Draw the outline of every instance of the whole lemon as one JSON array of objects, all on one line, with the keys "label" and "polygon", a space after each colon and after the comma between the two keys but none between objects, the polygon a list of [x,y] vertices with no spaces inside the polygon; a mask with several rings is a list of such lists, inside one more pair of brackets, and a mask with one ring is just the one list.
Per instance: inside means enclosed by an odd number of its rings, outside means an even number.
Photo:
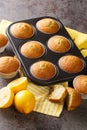
[{"label": "whole lemon", "polygon": [[27,114],[33,111],[35,104],[36,100],[35,102],[35,98],[34,95],[30,92],[28,91],[30,90],[22,90],[17,93],[16,94],[14,98],[14,105],[17,110],[22,113]]}]

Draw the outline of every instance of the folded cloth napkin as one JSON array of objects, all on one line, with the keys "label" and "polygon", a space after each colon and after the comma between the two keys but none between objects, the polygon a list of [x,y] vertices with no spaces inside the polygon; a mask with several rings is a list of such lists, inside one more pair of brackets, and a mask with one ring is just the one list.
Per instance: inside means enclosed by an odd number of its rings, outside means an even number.
[{"label": "folded cloth napkin", "polygon": [[[31,82],[29,82],[27,89],[33,93],[35,95],[36,103],[34,110],[34,111],[39,112],[44,114],[53,116],[58,117],[61,115],[63,109],[64,103],[65,102],[58,103],[54,103],[49,101],[48,99],[49,91],[50,87],[48,86],[43,86],[45,87],[37,85]],[[77,31],[66,27],[66,29],[71,36],[74,41],[76,45],[79,49],[85,49],[85,51],[86,53],[81,53],[86,56],[85,57],[87,56],[87,50],[86,51],[87,45],[87,34],[81,33]],[[0,32],[6,34],[5,31],[6,33],[6,29],[11,23],[11,22],[6,20],[2,20],[0,24]],[[68,86],[68,82],[63,82],[65,83],[61,83],[61,85],[66,86],[64,87]],[[23,76],[23,74],[21,70],[20,72],[20,76]]]},{"label": "folded cloth napkin", "polygon": [[[30,82],[27,89],[33,93],[35,95],[36,103],[34,110],[34,111],[49,115],[54,116],[55,116],[59,117],[63,109],[64,102],[58,103],[54,103],[48,100],[49,91],[50,87],[46,86],[45,87],[36,85],[36,84]],[[64,85],[63,83],[62,85]]]}]

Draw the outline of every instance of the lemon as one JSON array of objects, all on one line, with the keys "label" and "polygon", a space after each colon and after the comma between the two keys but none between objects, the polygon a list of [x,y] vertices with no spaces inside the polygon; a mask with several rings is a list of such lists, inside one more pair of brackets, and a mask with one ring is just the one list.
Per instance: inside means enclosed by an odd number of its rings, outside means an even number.
[{"label": "lemon", "polygon": [[14,92],[15,95],[16,93],[27,88],[28,82],[27,77],[20,77],[22,78],[18,78],[10,82],[7,86],[8,87]]},{"label": "lemon", "polygon": [[35,102],[35,98],[33,94],[27,90],[22,90],[17,93],[16,94],[14,98],[14,105],[17,110],[22,113],[27,114],[33,111],[35,104],[36,100]]},{"label": "lemon", "polygon": [[14,95],[13,91],[9,88],[8,87],[4,87],[0,89],[0,108],[6,108],[10,107],[13,103]]}]

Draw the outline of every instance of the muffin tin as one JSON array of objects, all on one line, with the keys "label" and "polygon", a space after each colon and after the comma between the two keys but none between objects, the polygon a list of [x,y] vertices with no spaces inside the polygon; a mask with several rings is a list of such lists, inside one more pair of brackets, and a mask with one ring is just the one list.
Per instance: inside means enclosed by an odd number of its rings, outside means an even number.
[{"label": "muffin tin", "polygon": [[[80,74],[85,74],[87,68],[85,60],[76,46],[74,42],[66,30],[64,26],[60,20],[56,18],[47,16],[43,17],[41,17],[37,18],[24,20],[20,21],[17,21],[13,23],[8,27],[7,32],[6,32],[12,46],[13,50],[15,54],[18,58],[21,63],[24,73],[30,80],[37,84],[45,86],[48,85],[52,84],[66,81],[70,81],[76,76]],[[31,66],[38,61],[48,61],[52,63],[55,67],[56,68],[56,72],[55,76],[50,79],[44,80],[37,78],[33,76],[30,70]],[[82,60],[84,65],[83,69],[79,72],[75,73],[69,73],[65,72],[59,67],[58,62],[61,57],[67,55],[73,55],[78,56]],[[22,44],[23,46],[26,42],[30,42],[28,41],[37,41],[44,45],[44,53],[41,57],[32,59],[33,58],[29,58],[22,55],[21,50]],[[11,32],[11,26],[15,24],[16,23],[20,23],[18,22],[22,22],[29,23],[34,29],[34,35],[30,38],[24,39],[20,39],[13,36]],[[56,53],[50,49],[49,48],[47,44],[48,40],[55,35],[64,36],[69,41],[70,45],[70,49],[68,51],[60,53]],[[45,18],[51,18],[57,21],[59,26],[59,30],[56,32],[52,34],[42,33],[44,32],[39,31],[36,25],[36,23],[40,20]]]}]

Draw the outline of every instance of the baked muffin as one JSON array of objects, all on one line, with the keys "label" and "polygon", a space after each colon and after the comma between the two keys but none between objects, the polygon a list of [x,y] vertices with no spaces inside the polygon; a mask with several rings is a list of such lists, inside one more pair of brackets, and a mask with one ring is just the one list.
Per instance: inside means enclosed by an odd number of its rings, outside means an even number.
[{"label": "baked muffin", "polygon": [[4,51],[6,47],[8,40],[6,36],[4,34],[0,33],[0,53]]},{"label": "baked muffin", "polygon": [[81,103],[82,101],[81,96],[74,88],[68,87],[67,88],[67,93],[66,102],[67,110],[69,111],[73,110],[78,107]]},{"label": "baked muffin", "polygon": [[58,31],[59,29],[59,25],[57,21],[51,18],[44,18],[40,20],[36,23],[36,27],[37,27],[39,31],[44,32],[42,33],[52,34]]},{"label": "baked muffin", "polygon": [[48,80],[54,77],[56,73],[56,68],[55,67],[51,62],[47,61],[39,61],[35,63],[31,66],[30,71],[33,76],[38,79],[43,80]]},{"label": "baked muffin", "polygon": [[70,44],[68,40],[67,38],[66,40],[66,38],[62,36],[57,35],[52,37],[48,40],[48,45],[49,49],[50,49],[55,52],[57,53],[61,53],[66,52],[70,49]]},{"label": "baked muffin", "polygon": [[18,22],[20,23],[16,23],[12,25],[10,30],[13,36],[20,39],[24,39],[32,37],[34,33],[34,29],[33,28],[30,24],[23,22]]},{"label": "baked muffin", "polygon": [[87,100],[87,75],[78,75],[80,76],[76,76],[73,81],[73,85],[77,92],[78,91],[80,93],[83,99],[86,98]]},{"label": "baked muffin", "polygon": [[3,78],[8,79],[13,77],[16,76],[17,73],[20,65],[18,60],[14,57],[10,56],[2,56],[4,57],[0,57],[0,77]]},{"label": "baked muffin", "polygon": [[22,45],[21,50],[22,55],[28,58],[34,59],[37,58],[41,57],[44,53],[44,47],[40,42],[36,41],[28,41],[30,42],[26,42],[26,43]]},{"label": "baked muffin", "polygon": [[65,55],[67,56],[62,56],[59,60],[58,65],[59,63],[60,68],[64,71],[68,73],[75,73],[79,72],[83,69],[84,65],[83,61],[78,57],[73,55]]},{"label": "baked muffin", "polygon": [[61,84],[62,85],[58,84],[53,85],[51,86],[52,88],[52,90],[50,94],[49,95],[48,99],[53,102],[63,102],[64,101],[67,94],[67,90],[66,87],[65,87]]}]

